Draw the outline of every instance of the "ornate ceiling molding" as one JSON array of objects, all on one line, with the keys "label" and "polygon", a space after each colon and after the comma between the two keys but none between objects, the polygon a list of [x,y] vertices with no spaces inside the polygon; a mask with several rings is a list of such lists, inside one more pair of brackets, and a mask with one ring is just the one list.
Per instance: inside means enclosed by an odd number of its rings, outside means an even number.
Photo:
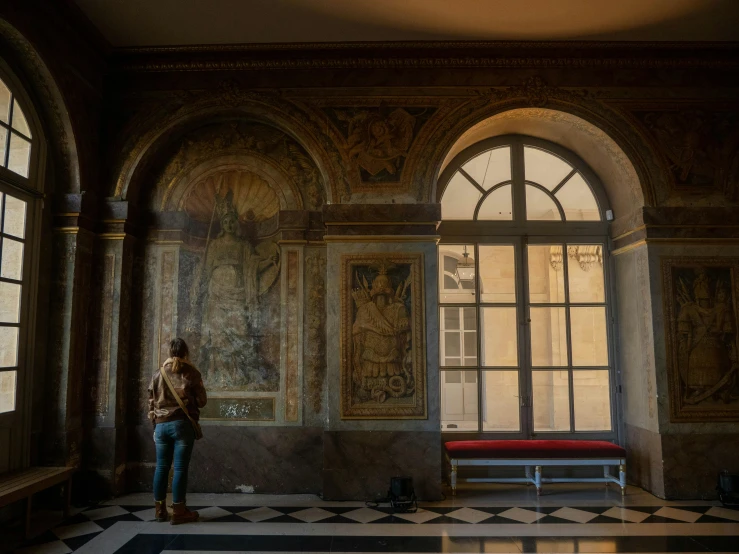
[{"label": "ornate ceiling molding", "polygon": [[305,43],[217,45],[172,47],[126,48],[114,50],[114,65],[119,71],[133,72],[204,71],[226,71],[280,69],[404,69],[471,68],[590,68],[654,69],[659,68],[739,68],[739,47],[732,43],[695,43],[564,41],[560,42],[509,41],[431,41],[427,42],[349,43]]}]

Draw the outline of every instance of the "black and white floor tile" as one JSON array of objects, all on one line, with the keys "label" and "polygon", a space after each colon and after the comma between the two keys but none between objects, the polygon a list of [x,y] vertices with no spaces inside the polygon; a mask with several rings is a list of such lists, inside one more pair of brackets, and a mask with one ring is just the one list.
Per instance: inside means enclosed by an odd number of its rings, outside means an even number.
[{"label": "black and white floor tile", "polygon": [[82,510],[59,526],[37,537],[18,550],[19,554],[124,553],[267,552],[674,552],[739,552],[739,509],[730,509],[714,503],[665,503],[640,491],[641,502],[618,502],[608,499],[565,497],[570,502],[557,502],[553,495],[544,502],[514,501],[509,496],[507,505],[501,505],[493,493],[487,506],[482,496],[469,503],[462,497],[444,502],[421,505],[415,513],[395,513],[388,505],[368,506],[358,502],[334,503],[303,495],[290,505],[291,496],[247,498],[243,495],[190,495],[190,504],[201,513],[201,521],[195,524],[172,526],[153,521],[154,511],[145,495],[134,495]]}]

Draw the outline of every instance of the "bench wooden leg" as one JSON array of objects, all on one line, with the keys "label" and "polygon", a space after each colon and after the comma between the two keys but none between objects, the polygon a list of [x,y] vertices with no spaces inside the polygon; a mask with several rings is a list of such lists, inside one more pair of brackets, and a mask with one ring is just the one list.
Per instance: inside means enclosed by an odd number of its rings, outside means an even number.
[{"label": "bench wooden leg", "polygon": [[535,484],[537,492],[538,497],[541,493],[541,482],[542,466],[537,465],[536,467],[535,465]]},{"label": "bench wooden leg", "polygon": [[606,488],[610,487],[609,486],[609,482],[608,480],[611,476],[610,470],[610,466],[606,465],[603,466],[604,471],[603,475],[606,480],[605,485]]},{"label": "bench wooden leg", "polygon": [[453,459],[451,462],[451,466],[450,483],[452,491],[452,495],[454,496],[456,495],[457,481],[457,473],[458,467],[455,461]]},{"label": "bench wooden leg", "polygon": [[626,471],[625,464],[621,464],[620,466],[619,464],[619,482],[621,489],[622,496],[623,495],[625,495],[626,489]]},{"label": "bench wooden leg", "polygon": [[25,529],[25,537],[27,540],[30,536],[31,530],[31,524],[32,502],[32,495],[27,496],[26,506]]},{"label": "bench wooden leg", "polygon": [[70,517],[71,495],[72,481],[71,476],[70,476],[65,485],[65,494],[64,517],[65,520]]}]

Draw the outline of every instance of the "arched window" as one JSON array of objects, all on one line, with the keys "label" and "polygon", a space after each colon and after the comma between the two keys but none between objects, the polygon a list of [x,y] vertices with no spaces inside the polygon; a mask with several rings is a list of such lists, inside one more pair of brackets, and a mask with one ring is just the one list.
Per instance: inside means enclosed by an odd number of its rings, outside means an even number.
[{"label": "arched window", "polygon": [[23,109],[18,99],[4,81],[0,78],[0,153],[3,167],[22,177],[28,178],[31,158],[32,140],[32,133]]},{"label": "arched window", "polygon": [[31,363],[33,349],[30,337],[34,324],[34,306],[39,232],[35,225],[40,221],[42,173],[39,169],[43,159],[39,142],[40,126],[29,100],[18,80],[0,59],[0,453],[0,471],[22,467],[28,458],[28,440],[30,432],[30,411],[28,407],[30,387],[28,367]]},{"label": "arched window", "polygon": [[576,155],[552,143],[524,136],[505,136],[483,141],[464,150],[451,161],[439,180],[438,197],[442,207],[441,240],[438,248],[442,421],[442,432],[494,433],[498,436],[525,438],[546,435],[574,435],[587,438],[616,438],[615,384],[610,323],[607,259],[608,204],[597,177]]}]

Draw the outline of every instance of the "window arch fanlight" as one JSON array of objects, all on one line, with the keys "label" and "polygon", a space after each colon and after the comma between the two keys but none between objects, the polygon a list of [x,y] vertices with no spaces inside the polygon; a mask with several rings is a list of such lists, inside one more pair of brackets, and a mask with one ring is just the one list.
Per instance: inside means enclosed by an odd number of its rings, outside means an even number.
[{"label": "window arch fanlight", "polygon": [[608,222],[612,219],[608,202],[597,177],[578,156],[549,141],[511,134],[482,141],[457,154],[441,175],[436,195],[442,207],[438,253],[441,408],[442,432],[495,438],[570,437],[616,440],[619,404],[615,401],[617,375],[614,370],[608,268]]},{"label": "window arch fanlight", "polygon": [[464,150],[451,163],[440,180],[442,220],[483,221],[557,221],[562,222],[585,221],[601,222],[607,217],[607,203],[597,178],[582,161],[573,154],[552,143],[528,137],[506,136],[483,141]]},{"label": "window arch fanlight", "polygon": [[29,122],[17,96],[4,80],[0,77],[0,166],[9,170],[22,177],[28,178],[31,164],[31,156],[33,136]]}]

